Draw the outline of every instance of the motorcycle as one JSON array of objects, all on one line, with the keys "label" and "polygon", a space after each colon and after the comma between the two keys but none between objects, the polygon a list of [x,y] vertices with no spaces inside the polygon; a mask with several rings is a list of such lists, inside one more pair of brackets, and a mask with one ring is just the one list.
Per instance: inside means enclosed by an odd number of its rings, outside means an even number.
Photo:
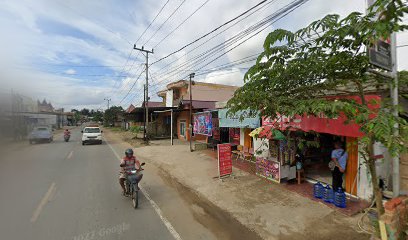
[{"label": "motorcycle", "polygon": [[[131,197],[132,201],[132,204],[135,209],[138,207],[139,190],[137,186],[138,186],[137,178],[141,175],[143,171],[142,167],[139,171],[135,170],[132,170],[131,172],[132,174],[127,176],[126,180],[125,181],[125,186],[126,192],[129,193],[125,196],[130,197]],[[141,163],[141,167],[145,165],[145,163]]]},{"label": "motorcycle", "polygon": [[64,134],[64,138],[65,142],[68,142],[70,138],[70,134]]}]

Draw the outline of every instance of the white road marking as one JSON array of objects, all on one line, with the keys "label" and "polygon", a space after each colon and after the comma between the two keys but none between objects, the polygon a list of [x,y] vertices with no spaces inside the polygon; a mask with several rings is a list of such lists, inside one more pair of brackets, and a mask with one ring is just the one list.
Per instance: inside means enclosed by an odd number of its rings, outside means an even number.
[{"label": "white road marking", "polygon": [[[153,208],[160,218],[169,231],[176,240],[182,240],[182,239],[178,233],[171,224],[163,215],[161,210],[157,204],[153,201],[147,191],[141,186],[140,187],[139,185],[140,189],[148,201],[149,201]],[[118,159],[120,162],[121,160],[121,158],[116,151],[106,139],[104,140]]]},{"label": "white road marking", "polygon": [[49,188],[47,192],[34,212],[32,218],[30,220],[31,222],[35,222],[38,218],[43,208],[52,195],[52,194],[55,190],[56,189],[54,181]]},{"label": "white road marking", "polygon": [[73,150],[72,150],[67,157],[67,159],[71,159],[73,155]]}]

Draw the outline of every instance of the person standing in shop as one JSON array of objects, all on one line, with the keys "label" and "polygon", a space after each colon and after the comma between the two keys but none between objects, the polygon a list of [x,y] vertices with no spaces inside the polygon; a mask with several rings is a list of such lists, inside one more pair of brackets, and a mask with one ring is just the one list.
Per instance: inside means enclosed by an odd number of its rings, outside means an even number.
[{"label": "person standing in shop", "polygon": [[333,190],[337,191],[336,190],[340,187],[343,188],[343,175],[346,169],[346,167],[348,156],[347,152],[342,148],[342,143],[337,141],[334,145],[334,149],[331,154],[331,159],[334,164],[333,163],[334,168],[332,170],[332,182]]}]

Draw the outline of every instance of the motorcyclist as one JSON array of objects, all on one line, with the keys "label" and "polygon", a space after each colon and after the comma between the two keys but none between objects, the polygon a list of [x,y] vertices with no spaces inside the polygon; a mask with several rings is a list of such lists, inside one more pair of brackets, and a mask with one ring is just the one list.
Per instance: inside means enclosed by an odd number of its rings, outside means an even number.
[{"label": "motorcyclist", "polygon": [[64,136],[67,135],[69,136],[71,133],[68,129],[65,129],[64,134]]},{"label": "motorcyclist", "polygon": [[[126,191],[125,185],[125,181],[128,176],[133,174],[131,171],[137,170],[138,171],[142,170],[140,163],[135,157],[132,149],[127,149],[125,152],[125,156],[122,160],[120,164],[121,169],[119,178],[119,182],[122,188],[122,194],[124,195],[129,194]],[[138,184],[144,175],[140,173],[136,173],[136,178]],[[137,188],[139,189],[138,185],[137,183]]]}]

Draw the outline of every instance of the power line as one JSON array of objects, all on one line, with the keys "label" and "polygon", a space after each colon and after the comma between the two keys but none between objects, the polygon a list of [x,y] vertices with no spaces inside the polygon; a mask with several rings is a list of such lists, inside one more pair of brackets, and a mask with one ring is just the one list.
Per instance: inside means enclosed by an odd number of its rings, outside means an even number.
[{"label": "power line", "polygon": [[[264,10],[266,10],[269,4],[270,6],[272,3],[278,1],[276,0],[272,0],[271,2],[267,3],[256,10],[250,13],[243,18],[239,20],[230,26],[213,36],[204,42],[200,44],[194,48],[184,54],[183,56],[186,56],[192,52],[193,52],[199,48],[206,44],[216,37],[220,35],[222,33],[228,30],[236,25],[249,17],[254,14],[263,9]],[[166,68],[177,61],[179,60],[177,59],[174,60],[165,66],[159,69],[156,73]]]},{"label": "power line", "polygon": [[[90,19],[89,17],[83,14],[78,12],[73,8],[60,1],[55,1],[59,4],[64,7],[69,9],[73,12],[82,17],[87,19],[92,22],[96,23],[95,20]],[[129,44],[132,45],[132,43],[127,39],[121,36],[121,35],[107,27],[102,25],[99,23],[97,23],[97,25],[112,33],[115,36],[125,41]]]},{"label": "power line", "polygon": [[[148,26],[139,37],[136,41],[136,43],[140,40],[151,26],[155,21],[157,18],[161,13],[165,7],[169,2],[171,0],[167,0],[165,4],[163,5],[154,18],[150,23]],[[129,55],[125,64],[121,72],[123,72],[132,54],[134,49],[133,46],[129,53]],[[128,71],[130,71],[135,63],[137,58],[135,58],[135,59],[131,65]],[[114,89],[116,89],[116,84],[115,82]],[[140,51],[139,54],[141,54]]]},{"label": "power line", "polygon": [[[143,37],[146,32],[151,26],[155,21],[157,18],[161,13],[165,7],[169,2],[171,0],[167,0],[166,2],[161,8],[154,18],[150,23],[146,29],[144,31],[139,37],[136,41],[136,45],[138,41]],[[133,52],[133,47],[132,50]]]},{"label": "power line", "polygon": [[[297,6],[297,5],[302,4],[306,0],[295,0],[280,9],[257,23],[240,32],[234,36],[224,42],[219,44],[211,49],[210,49],[187,61],[183,64],[172,70],[167,72],[166,75],[173,74],[169,76],[175,76],[176,72],[181,68],[187,65],[192,66],[193,64],[197,64],[201,61],[206,60],[212,55],[234,44],[258,29],[266,25],[261,31],[259,31],[254,35],[251,38],[268,27],[272,24],[287,15],[285,13]],[[239,44],[240,45],[248,39]],[[283,17],[277,18],[282,15]],[[232,50],[231,48],[228,52]],[[272,23],[268,23],[272,21]],[[274,19],[279,18],[276,20]]]},{"label": "power line", "polygon": [[178,29],[189,19],[205,5],[211,0],[207,0],[201,5],[192,13],[186,18],[175,28],[169,33],[152,48],[157,48],[158,44],[159,45],[165,40]]},{"label": "power line", "polygon": [[122,101],[125,100],[130,93],[131,91],[134,87],[136,83],[143,73],[144,71],[145,70],[141,71],[138,77],[135,81],[132,86],[127,93],[122,99],[120,102],[120,103],[124,102]]},{"label": "power line", "polygon": [[[199,70],[220,58],[222,56],[226,54],[236,48],[268,27],[272,24],[281,19],[291,12],[292,12],[299,7],[305,3],[310,0],[297,0],[299,1],[294,1],[290,4],[289,4],[285,7],[273,14],[272,18],[269,19],[269,21],[273,19],[274,21],[251,36],[232,48],[218,56],[216,58],[204,65],[197,69]],[[212,53],[211,51],[217,50],[218,46],[222,45],[222,43],[211,50],[209,50],[203,54],[202,54],[198,57],[202,57],[202,59],[206,59],[207,58],[205,54],[207,53],[207,55]],[[253,26],[244,31],[242,31],[246,34],[252,32],[247,30],[253,30],[258,29]],[[260,27],[264,26],[266,22],[265,22],[261,24],[255,24]],[[173,76],[178,73],[169,76],[169,78]],[[274,18],[279,17],[278,20]],[[199,63],[198,62],[197,60],[195,64]],[[235,35],[239,37],[239,34]],[[190,65],[194,64],[195,63],[191,63]],[[230,40],[233,39],[232,37]],[[164,80],[160,81],[163,82]],[[233,44],[228,44],[231,45]],[[175,71],[174,69],[173,72]]]},{"label": "power line", "polygon": [[[213,72],[222,70],[236,66],[252,61],[256,60],[258,55],[261,53],[256,53],[229,63],[227,64],[222,64],[210,69],[202,70],[203,72],[192,70],[187,70],[185,71],[193,72],[197,72],[195,76],[200,76]],[[238,70],[234,70],[227,73],[223,73],[210,76],[213,77],[225,75],[237,72],[237,71],[249,69],[250,68],[239,68]],[[152,88],[152,93],[154,89],[154,91],[158,91],[159,83],[161,82],[157,81],[156,86],[155,88]],[[155,80],[150,71],[149,72],[149,73],[152,79]]]},{"label": "power line", "polygon": [[245,15],[254,9],[263,4],[267,2],[269,0],[264,0],[237,16],[224,23],[207,33],[198,38],[182,47],[179,49],[171,53],[164,57],[163,57],[156,61],[151,64],[152,65],[157,63],[177,53],[181,51],[187,47],[197,42],[211,34],[215,32],[221,28],[227,25],[241,17]]},{"label": "power line", "polygon": [[157,33],[167,22],[179,9],[186,1],[187,0],[183,0],[178,6],[170,15],[159,27],[154,33],[143,45],[146,45]]}]

